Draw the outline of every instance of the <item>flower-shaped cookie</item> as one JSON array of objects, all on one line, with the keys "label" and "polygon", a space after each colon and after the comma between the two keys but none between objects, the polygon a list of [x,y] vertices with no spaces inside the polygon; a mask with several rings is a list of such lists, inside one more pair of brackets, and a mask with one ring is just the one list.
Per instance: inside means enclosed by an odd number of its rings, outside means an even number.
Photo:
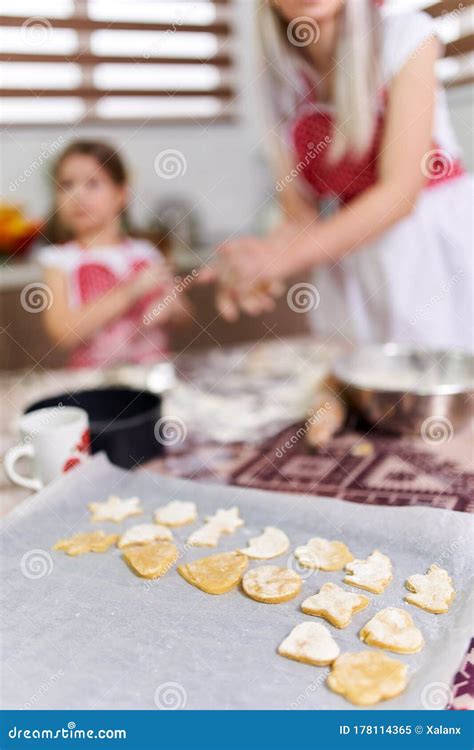
[{"label": "flower-shaped cookie", "polygon": [[122,499],[118,496],[110,495],[106,501],[102,502],[94,502],[89,504],[88,507],[92,514],[91,520],[95,522],[102,521],[108,521],[119,522],[130,516],[142,514],[143,510],[140,506],[140,500],[137,496],[127,499]]},{"label": "flower-shaped cookie", "polygon": [[302,566],[310,568],[332,571],[343,569],[346,564],[354,559],[353,555],[344,543],[339,541],[331,541],[320,537],[310,538],[307,544],[296,548],[294,554],[296,558]]},{"label": "flower-shaped cookie", "polygon": [[195,521],[197,517],[197,510],[194,502],[188,501],[173,500],[165,505],[160,507],[155,511],[154,518],[156,523],[168,526],[181,526]]},{"label": "flower-shaped cookie", "polygon": [[337,658],[327,679],[327,683],[330,689],[342,695],[349,701],[356,705],[369,706],[396,696],[404,690],[407,684],[407,665],[380,652],[374,651],[363,651],[358,653],[346,652]]}]

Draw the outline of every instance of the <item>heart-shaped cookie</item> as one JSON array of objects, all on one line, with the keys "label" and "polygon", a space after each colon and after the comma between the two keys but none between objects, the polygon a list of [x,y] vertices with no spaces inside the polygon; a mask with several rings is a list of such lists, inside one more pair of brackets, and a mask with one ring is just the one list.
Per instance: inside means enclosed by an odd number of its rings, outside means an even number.
[{"label": "heart-shaped cookie", "polygon": [[326,626],[318,623],[310,622],[303,622],[293,628],[289,635],[283,640],[278,649],[279,654],[288,658],[298,661],[318,666],[326,666],[332,663],[336,659],[340,652],[339,647]]},{"label": "heart-shaped cookie", "polygon": [[299,546],[295,550],[294,555],[301,565],[305,567],[329,571],[342,570],[346,564],[354,559],[353,555],[344,543],[340,541],[332,541],[318,537],[314,537],[309,540],[306,545]]},{"label": "heart-shaped cookie", "polygon": [[207,593],[216,595],[226,593],[239,584],[248,565],[248,557],[237,551],[223,553],[199,559],[179,566],[178,571],[183,578],[196,587]]},{"label": "heart-shaped cookie", "polygon": [[447,571],[433,563],[428,570],[426,575],[417,574],[410,576],[406,582],[406,586],[409,591],[413,592],[406,596],[405,601],[426,611],[437,614],[442,614],[448,612],[450,605],[455,597],[455,592],[452,581]]},{"label": "heart-shaped cookie", "polygon": [[395,697],[403,691],[407,684],[407,665],[380,652],[372,651],[363,651],[357,653],[347,652],[338,657],[332,666],[331,672],[328,676],[327,681],[328,687],[335,692],[344,696],[347,700],[356,705],[367,706]]},{"label": "heart-shaped cookie", "polygon": [[380,611],[360,630],[359,637],[368,645],[386,649],[398,653],[416,653],[425,645],[422,633],[416,626],[410,614],[404,610],[392,607],[388,607]]},{"label": "heart-shaped cookie", "polygon": [[174,543],[167,541],[153,541],[146,544],[138,545],[125,546],[123,555],[124,559],[129,565],[139,576],[150,579],[161,577],[170,569],[178,557],[178,551]]},{"label": "heart-shaped cookie", "polygon": [[337,585],[329,582],[323,585],[318,593],[304,600],[301,605],[301,608],[304,613],[322,617],[338,628],[344,628],[349,625],[354,614],[364,609],[369,605],[370,601],[367,596],[346,591]]}]

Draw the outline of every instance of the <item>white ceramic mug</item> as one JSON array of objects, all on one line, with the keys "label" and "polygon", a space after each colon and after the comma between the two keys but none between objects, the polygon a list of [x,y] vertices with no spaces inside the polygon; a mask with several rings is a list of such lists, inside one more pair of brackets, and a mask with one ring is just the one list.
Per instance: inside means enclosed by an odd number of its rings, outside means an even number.
[{"label": "white ceramic mug", "polygon": [[[90,452],[90,436],[88,415],[82,408],[59,406],[40,409],[24,415],[20,421],[21,442],[7,451],[4,460],[5,473],[12,482],[32,490],[39,490],[58,476],[82,462]],[[19,474],[15,467],[17,460],[25,456],[32,460],[33,476],[29,477]]]}]

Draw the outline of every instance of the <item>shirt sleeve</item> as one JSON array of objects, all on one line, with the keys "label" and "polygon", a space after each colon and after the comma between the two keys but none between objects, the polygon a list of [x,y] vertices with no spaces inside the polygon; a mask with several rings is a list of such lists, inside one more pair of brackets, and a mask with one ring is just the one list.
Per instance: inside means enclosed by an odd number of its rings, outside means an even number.
[{"label": "shirt sleeve", "polygon": [[382,73],[384,83],[388,83],[402,68],[411,57],[415,56],[417,51],[432,38],[438,38],[436,23],[432,17],[426,13],[421,12],[397,13],[387,17],[384,22],[382,58]]},{"label": "shirt sleeve", "polygon": [[66,273],[71,271],[77,259],[77,252],[69,246],[58,246],[54,245],[41,248],[36,255],[36,259],[42,268],[56,268]]}]

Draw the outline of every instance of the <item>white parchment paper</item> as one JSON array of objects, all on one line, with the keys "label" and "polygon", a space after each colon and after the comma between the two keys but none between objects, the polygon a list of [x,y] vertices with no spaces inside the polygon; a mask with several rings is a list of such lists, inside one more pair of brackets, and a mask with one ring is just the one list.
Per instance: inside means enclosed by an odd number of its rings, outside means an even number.
[{"label": "white parchment paper", "polygon": [[[452,679],[461,662],[471,636],[472,516],[433,508],[372,507],[332,499],[195,483],[164,477],[141,470],[130,473],[114,467],[100,454],[27,501],[6,518],[2,531],[2,707],[48,709],[145,709],[168,708],[213,709],[329,709],[352,708],[343,698],[332,693],[325,685],[327,669],[301,664],[278,656],[275,650],[294,625],[307,620],[326,622],[303,614],[299,604],[327,581],[341,583],[344,574],[305,571],[302,592],[294,601],[272,606],[250,600],[238,589],[221,596],[209,596],[185,582],[174,569],[154,582],[134,576],[115,547],[104,554],[89,554],[74,558],[50,549],[58,538],[97,527],[118,533],[138,523],[149,522],[156,507],[176,498],[196,501],[200,516],[198,523],[175,530],[182,561],[244,546],[250,536],[258,535],[266,525],[276,525],[288,533],[293,549],[313,535],[344,540],[357,557],[365,557],[376,547],[391,556],[394,566],[394,580],[382,596],[371,595],[371,607],[355,616],[352,624],[342,631],[327,625],[343,651],[366,649],[356,635],[370,617],[385,606],[406,607],[425,636],[426,646],[418,655],[392,655],[409,664],[410,683],[403,695],[378,707],[398,709],[442,708]],[[457,595],[448,615],[432,615],[404,603],[404,582],[411,573],[423,573],[434,561],[446,568],[454,579]],[[186,539],[208,513],[237,504],[246,526],[223,539],[217,550],[187,548]],[[119,524],[91,524],[86,503],[103,500],[109,494],[140,495],[146,513]],[[297,566],[288,551],[274,564]]]}]

